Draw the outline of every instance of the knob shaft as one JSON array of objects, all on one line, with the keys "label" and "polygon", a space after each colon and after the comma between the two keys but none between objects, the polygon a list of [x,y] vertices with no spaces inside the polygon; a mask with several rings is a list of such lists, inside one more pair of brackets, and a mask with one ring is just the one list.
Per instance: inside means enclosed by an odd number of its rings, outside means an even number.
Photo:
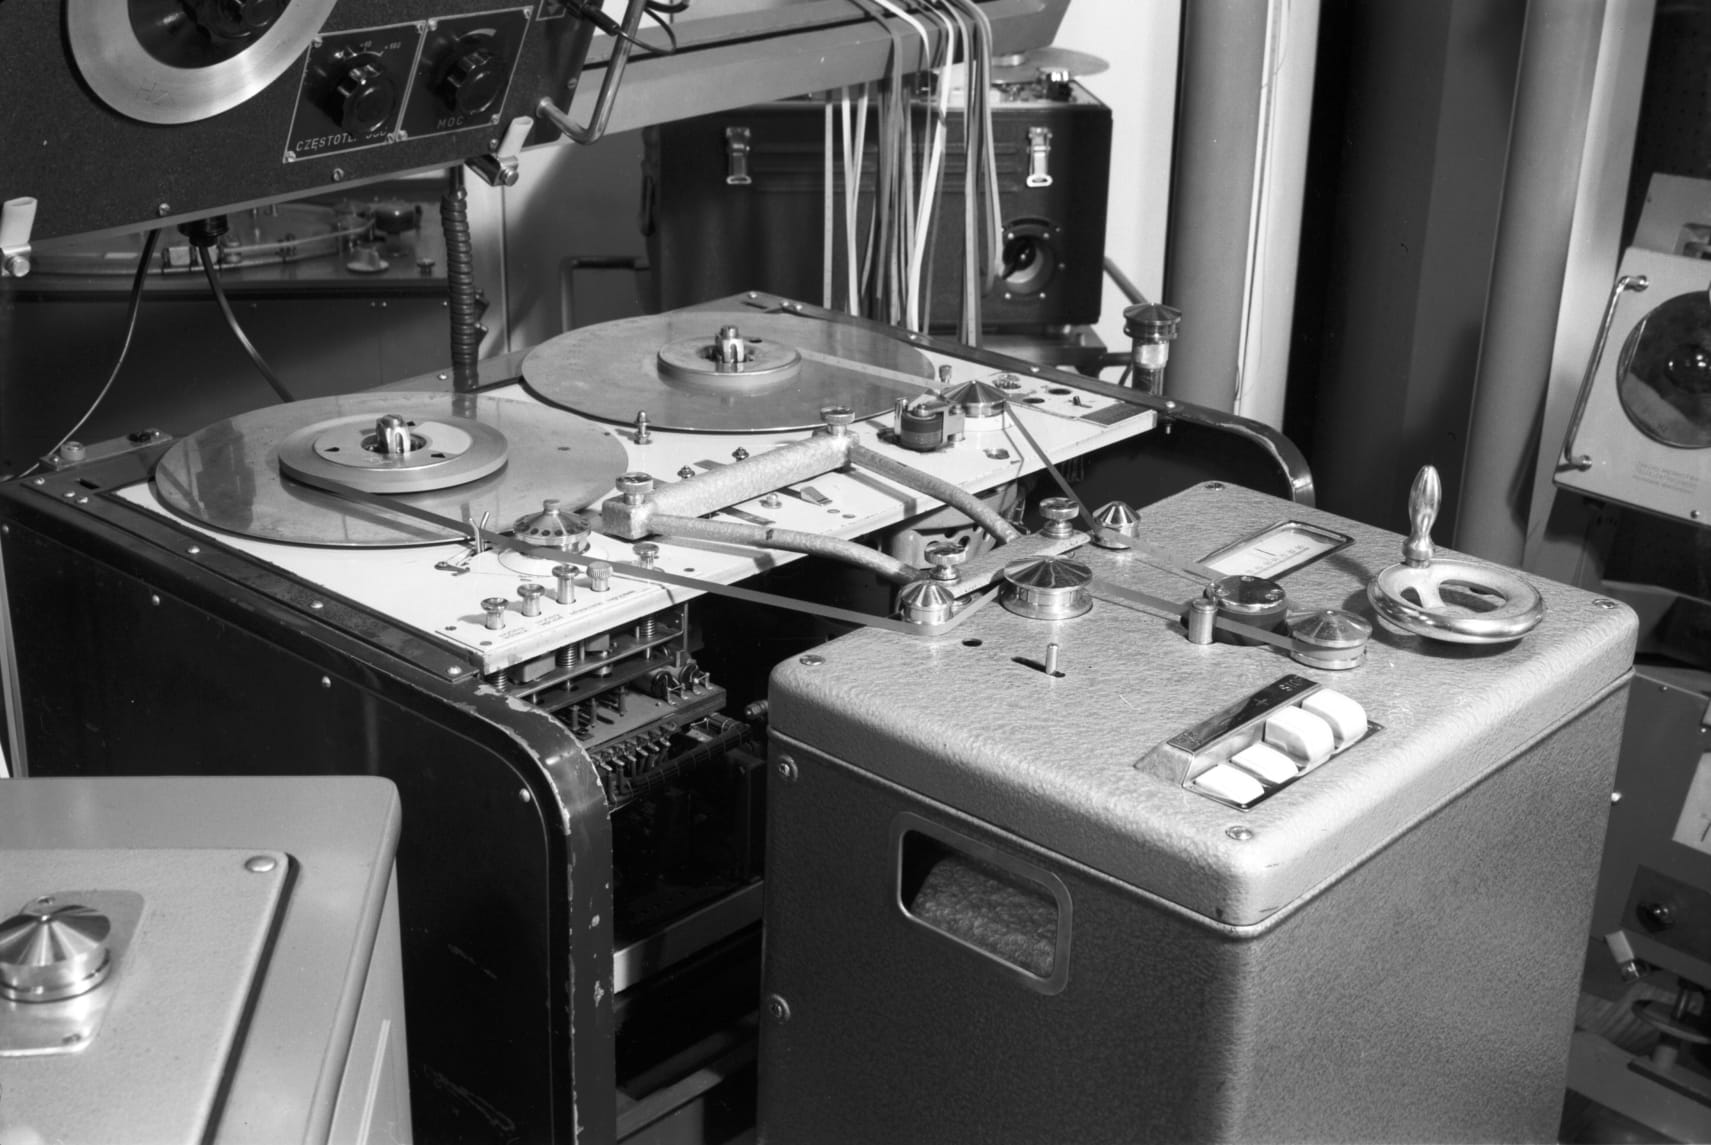
[{"label": "knob shaft", "polygon": [[448,108],[455,113],[468,116],[480,115],[489,112],[502,95],[506,85],[507,71],[503,57],[486,47],[461,48],[449,65],[437,88],[437,93]]},{"label": "knob shaft", "polygon": [[372,60],[360,60],[347,66],[335,88],[334,99],[337,121],[344,130],[353,136],[364,136],[380,130],[393,116],[397,107],[397,85],[390,75]]}]

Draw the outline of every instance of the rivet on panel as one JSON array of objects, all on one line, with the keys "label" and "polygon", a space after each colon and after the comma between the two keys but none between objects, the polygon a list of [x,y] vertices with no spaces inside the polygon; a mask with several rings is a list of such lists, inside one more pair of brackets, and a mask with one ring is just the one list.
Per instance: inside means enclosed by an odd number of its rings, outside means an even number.
[{"label": "rivet on panel", "polygon": [[526,788],[519,788],[518,796],[521,802],[526,804],[532,802],[532,793]]},{"label": "rivet on panel", "polygon": [[313,610],[320,610],[324,609],[324,602],[316,600],[318,601],[311,601],[309,607]]},{"label": "rivet on panel", "polygon": [[150,599],[151,605],[158,606],[161,604],[161,597],[157,594],[151,594]]},{"label": "rivet on panel", "polygon": [[244,866],[246,870],[252,873],[267,873],[273,871],[279,865],[274,857],[265,855],[256,855],[245,861]]},{"label": "rivet on panel", "polygon": [[324,689],[330,689],[332,686],[332,682],[329,676],[321,676],[320,683]]},{"label": "rivet on panel", "polygon": [[1610,797],[1610,801],[1613,805],[1620,803],[1623,797],[1621,791],[1613,791]]},{"label": "rivet on panel", "polygon": [[825,662],[825,658],[818,654],[809,653],[800,657],[798,662],[805,666],[812,667],[822,666]]}]

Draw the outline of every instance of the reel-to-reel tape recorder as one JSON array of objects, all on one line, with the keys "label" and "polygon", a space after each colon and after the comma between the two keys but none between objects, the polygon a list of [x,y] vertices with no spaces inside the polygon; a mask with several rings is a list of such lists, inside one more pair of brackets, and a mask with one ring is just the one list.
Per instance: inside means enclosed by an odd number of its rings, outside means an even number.
[{"label": "reel-to-reel tape recorder", "polygon": [[[1490,981],[1444,1013],[1498,1015],[1571,997],[1577,965],[1539,964],[1534,946],[1578,950],[1577,886],[1589,882],[1634,625],[1624,609],[1432,550],[1435,486],[1422,477],[1409,541],[1311,509],[1311,480],[1289,442],[1243,419],[763,295],[744,294],[691,309],[574,331],[535,348],[485,388],[454,392],[449,375],[253,410],[183,435],[89,444],[79,461],[0,487],[0,552],[13,633],[9,673],[14,757],[26,775],[380,774],[398,786],[404,814],[398,868],[414,1128],[427,1140],[640,1139],[693,1103],[704,1119],[752,1117],[758,1013],[763,1127],[776,1136],[865,1123],[823,1085],[844,1049],[828,1018],[875,1038],[872,970],[929,934],[922,984],[954,1011],[946,1028],[1026,1019],[1061,1051],[1120,1043],[1100,1018],[1134,1005],[1125,1029],[1186,1028],[1176,988],[1141,988],[1111,949],[1144,950],[1170,986],[1188,973],[1161,952],[1177,941],[1214,974],[1282,946],[1292,998],[1319,997],[1307,968],[1344,957],[1292,922],[1323,895],[1362,944],[1350,983],[1371,982],[1407,950],[1422,991],[1461,977],[1460,944],[1391,923],[1375,859],[1414,904],[1429,855],[1461,886],[1504,863],[1453,844],[1527,803],[1576,828],[1512,841],[1522,876],[1487,881],[1454,934],[1480,933],[1496,912],[1548,901],[1523,940],[1478,955]],[[1290,501],[1207,483],[1138,513],[1117,502],[1090,509],[1074,463],[1134,484],[1160,423],[1231,433],[1274,463]],[[1532,1133],[1555,1067],[1541,1038],[1522,1055],[1542,1063],[1496,1094],[1406,1057],[1383,1081],[1409,1116],[1428,1116],[1453,1089],[1486,1132]],[[1025,1005],[962,998],[940,975],[976,987],[989,923],[1029,917],[1051,903],[1050,943],[1022,942]],[[846,1089],[915,1118],[939,1104],[914,1067],[906,1079],[852,1068]],[[1262,1086],[1255,1116],[1286,1106],[1303,1133],[1347,1127],[1334,1070],[1318,1080],[1325,1118]],[[1088,1127],[1129,1115],[1106,1069],[1080,1054]],[[870,939],[881,959],[822,974],[830,934],[847,953]],[[1157,911],[1108,898],[1113,878],[1159,904],[1181,934],[1161,939]],[[1022,878],[1025,902],[988,894],[988,860]],[[900,866],[869,880],[870,819]],[[1209,1056],[1148,1068],[1214,1076]],[[1349,1030],[1350,1063],[1386,1057]],[[763,854],[768,994],[760,1000]],[[1214,1100],[1182,1114],[1228,1129]]]}]

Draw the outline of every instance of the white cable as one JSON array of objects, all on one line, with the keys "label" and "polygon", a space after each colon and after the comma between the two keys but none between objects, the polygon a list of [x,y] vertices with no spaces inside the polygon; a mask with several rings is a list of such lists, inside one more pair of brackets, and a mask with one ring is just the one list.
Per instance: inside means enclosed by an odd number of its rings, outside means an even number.
[{"label": "white cable", "polygon": [[[923,280],[927,246],[931,235],[931,220],[936,205],[948,135],[949,89],[948,76],[941,75],[934,103],[927,158],[920,187],[909,262],[907,293],[909,329],[922,331]],[[956,63],[960,48],[966,74],[968,59],[964,28],[960,21],[934,5],[929,5],[933,15],[944,22],[946,31],[945,50],[940,56],[940,66],[947,70]]]},{"label": "white cable", "polygon": [[834,273],[835,183],[835,117],[832,101],[826,100],[823,113],[823,193],[822,216],[822,309],[831,310],[833,306]]}]

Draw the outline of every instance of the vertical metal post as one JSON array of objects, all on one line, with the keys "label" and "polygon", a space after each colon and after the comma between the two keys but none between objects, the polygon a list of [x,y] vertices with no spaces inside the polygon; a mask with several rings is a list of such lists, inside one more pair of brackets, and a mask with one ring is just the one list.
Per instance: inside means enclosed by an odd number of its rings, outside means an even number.
[{"label": "vertical metal post", "polygon": [[1180,80],[1164,298],[1184,314],[1184,332],[1174,348],[1166,386],[1170,396],[1231,412],[1237,391],[1265,58],[1268,6],[1251,0],[1196,0],[1183,6]]},{"label": "vertical metal post", "polygon": [[1522,561],[1535,455],[1552,355],[1596,64],[1605,11],[1605,0],[1531,0],[1527,10],[1494,258],[1482,336],[1457,520],[1456,547],[1504,565]]}]

